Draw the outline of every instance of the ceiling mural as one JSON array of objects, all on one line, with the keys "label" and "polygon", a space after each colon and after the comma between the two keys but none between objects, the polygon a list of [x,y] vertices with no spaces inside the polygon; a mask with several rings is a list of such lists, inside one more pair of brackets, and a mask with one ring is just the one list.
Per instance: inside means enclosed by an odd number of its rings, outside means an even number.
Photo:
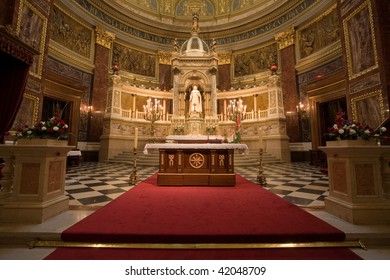
[{"label": "ceiling mural", "polygon": [[133,6],[155,13],[168,15],[182,17],[186,17],[192,15],[193,13],[197,13],[202,16],[216,17],[225,15],[229,15],[238,12],[249,9],[255,6],[263,6],[264,8],[276,3],[285,0],[112,0],[118,4],[130,7]]}]

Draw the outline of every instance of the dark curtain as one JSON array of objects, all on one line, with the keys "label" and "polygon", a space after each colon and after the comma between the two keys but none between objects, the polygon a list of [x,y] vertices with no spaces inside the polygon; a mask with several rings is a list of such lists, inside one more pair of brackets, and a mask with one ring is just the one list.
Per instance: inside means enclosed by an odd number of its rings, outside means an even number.
[{"label": "dark curtain", "polygon": [[1,99],[0,106],[0,144],[4,144],[4,135],[10,130],[22,102],[30,65],[15,58],[5,53],[0,51],[0,95]]}]

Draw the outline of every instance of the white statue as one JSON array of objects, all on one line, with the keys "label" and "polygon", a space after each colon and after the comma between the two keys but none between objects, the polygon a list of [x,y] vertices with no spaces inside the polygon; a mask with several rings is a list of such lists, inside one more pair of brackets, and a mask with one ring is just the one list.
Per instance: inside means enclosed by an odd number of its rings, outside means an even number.
[{"label": "white statue", "polygon": [[190,96],[190,112],[202,112],[202,98],[200,93],[196,85],[195,85],[192,90]]}]

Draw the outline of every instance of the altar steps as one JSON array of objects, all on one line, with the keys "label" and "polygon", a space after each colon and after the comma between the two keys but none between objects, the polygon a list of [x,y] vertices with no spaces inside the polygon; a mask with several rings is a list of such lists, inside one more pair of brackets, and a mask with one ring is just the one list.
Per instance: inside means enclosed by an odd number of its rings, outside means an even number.
[{"label": "altar steps", "polygon": [[[250,150],[248,154],[243,155],[242,153],[236,152],[234,158],[235,166],[258,166],[259,162],[259,152],[255,150]],[[137,166],[158,166],[158,151],[153,151],[146,155],[141,152],[137,152]],[[108,160],[108,162],[125,163],[133,163],[134,153],[131,151],[123,151],[122,153]],[[272,163],[277,163],[281,162],[280,160],[270,154],[264,153],[262,158],[263,164]]]}]

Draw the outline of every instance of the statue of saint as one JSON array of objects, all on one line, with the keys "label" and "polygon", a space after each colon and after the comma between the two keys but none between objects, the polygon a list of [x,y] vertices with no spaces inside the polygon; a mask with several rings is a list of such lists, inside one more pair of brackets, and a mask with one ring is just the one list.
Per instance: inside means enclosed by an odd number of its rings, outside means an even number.
[{"label": "statue of saint", "polygon": [[190,112],[202,112],[202,99],[200,91],[198,90],[196,85],[195,85],[192,90],[190,94],[190,101],[189,99],[190,105]]},{"label": "statue of saint", "polygon": [[193,16],[192,32],[193,33],[199,33],[200,30],[199,25],[199,17],[197,13],[194,13]]}]

